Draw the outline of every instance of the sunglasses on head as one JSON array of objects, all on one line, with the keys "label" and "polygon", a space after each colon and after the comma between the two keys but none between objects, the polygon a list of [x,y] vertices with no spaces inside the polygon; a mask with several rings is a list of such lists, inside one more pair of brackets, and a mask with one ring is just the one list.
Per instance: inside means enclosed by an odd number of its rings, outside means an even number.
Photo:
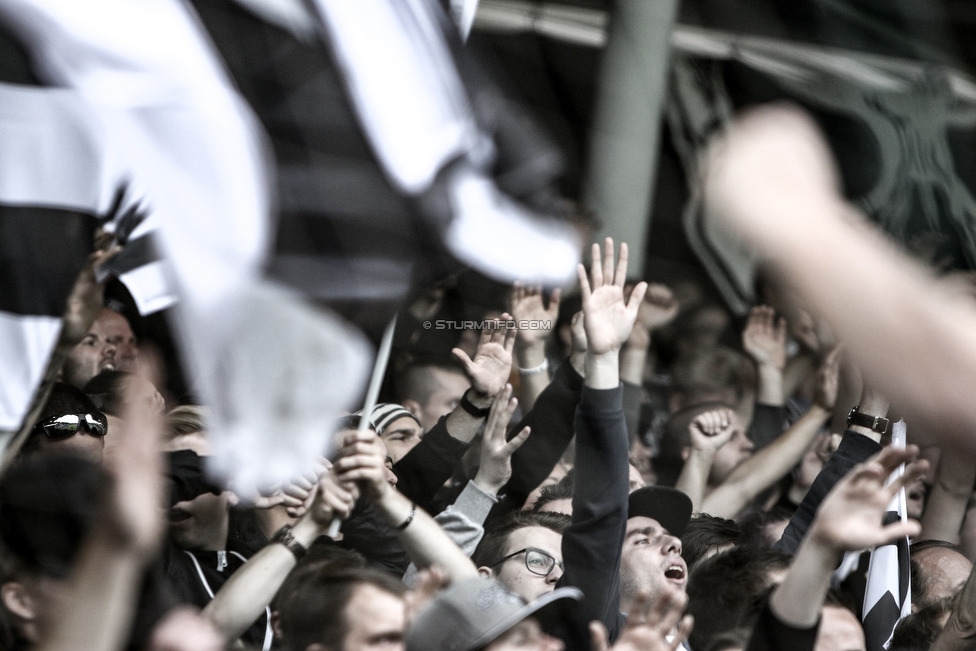
[{"label": "sunglasses on head", "polygon": [[106,416],[99,412],[89,413],[63,414],[51,417],[35,425],[34,431],[41,431],[48,438],[52,440],[63,440],[69,438],[83,429],[93,436],[102,437],[106,436],[108,424]]}]

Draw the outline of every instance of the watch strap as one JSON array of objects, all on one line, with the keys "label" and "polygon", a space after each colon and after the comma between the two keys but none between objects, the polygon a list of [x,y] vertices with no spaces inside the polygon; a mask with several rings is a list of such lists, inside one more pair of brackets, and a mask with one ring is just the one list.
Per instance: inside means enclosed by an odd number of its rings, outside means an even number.
[{"label": "watch strap", "polygon": [[867,428],[879,434],[884,434],[888,429],[890,422],[888,418],[880,416],[872,416],[859,411],[859,406],[854,406],[849,413],[847,419],[847,427],[858,426]]},{"label": "watch strap", "polygon": [[271,541],[273,543],[279,543],[286,547],[295,557],[296,561],[300,561],[307,553],[307,548],[297,541],[294,536],[290,525],[285,525],[275,533]]},{"label": "watch strap", "polygon": [[480,408],[471,403],[467,396],[471,390],[470,388],[460,397],[459,405],[462,409],[475,418],[483,418],[487,417],[490,411],[490,406],[485,408]]}]

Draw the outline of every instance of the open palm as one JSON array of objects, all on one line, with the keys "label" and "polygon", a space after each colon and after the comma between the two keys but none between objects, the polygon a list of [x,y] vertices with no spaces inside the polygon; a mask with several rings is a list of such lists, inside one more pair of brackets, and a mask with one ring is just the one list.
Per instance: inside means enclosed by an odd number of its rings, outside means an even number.
[{"label": "open palm", "polygon": [[618,261],[614,266],[614,246],[612,238],[607,237],[605,242],[602,263],[599,244],[593,244],[590,276],[588,279],[583,264],[579,265],[578,270],[583,304],[584,322],[589,351],[596,355],[618,350],[627,339],[634,325],[640,305],[648,285],[643,281],[634,288],[629,301],[625,302],[623,289],[626,276],[628,254],[627,245],[622,242]]},{"label": "open palm", "polygon": [[[918,455],[918,447],[909,446],[905,449],[887,447],[879,454],[853,468],[832,490],[821,505],[810,534],[829,547],[841,551],[851,551],[879,546],[904,536],[918,535],[921,525],[913,521],[883,525],[883,518],[889,503],[901,488],[924,475],[928,465],[924,460],[912,462]],[[888,486],[884,485],[889,475],[903,462],[908,462],[902,475]]]}]

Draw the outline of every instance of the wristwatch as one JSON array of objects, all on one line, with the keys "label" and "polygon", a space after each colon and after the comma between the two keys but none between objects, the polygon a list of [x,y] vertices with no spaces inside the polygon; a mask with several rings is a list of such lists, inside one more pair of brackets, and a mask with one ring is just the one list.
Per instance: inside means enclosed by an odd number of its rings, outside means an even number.
[{"label": "wristwatch", "polygon": [[307,553],[307,548],[297,541],[294,536],[290,525],[285,525],[275,533],[270,542],[273,543],[279,543],[286,547],[295,557],[296,561],[300,561]]},{"label": "wristwatch", "polygon": [[858,426],[867,428],[877,433],[884,434],[888,429],[890,422],[887,418],[880,416],[873,416],[859,412],[859,406],[855,405],[848,414],[847,421],[847,427]]}]

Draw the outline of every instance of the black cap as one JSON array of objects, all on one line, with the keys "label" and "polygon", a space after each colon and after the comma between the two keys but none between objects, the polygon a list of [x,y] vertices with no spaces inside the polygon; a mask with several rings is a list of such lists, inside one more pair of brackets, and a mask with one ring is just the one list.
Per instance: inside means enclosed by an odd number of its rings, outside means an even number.
[{"label": "black cap", "polygon": [[651,518],[660,523],[671,535],[680,537],[691,519],[692,509],[691,499],[683,492],[676,489],[658,486],[646,486],[631,493],[628,500],[628,518],[641,516]]}]

